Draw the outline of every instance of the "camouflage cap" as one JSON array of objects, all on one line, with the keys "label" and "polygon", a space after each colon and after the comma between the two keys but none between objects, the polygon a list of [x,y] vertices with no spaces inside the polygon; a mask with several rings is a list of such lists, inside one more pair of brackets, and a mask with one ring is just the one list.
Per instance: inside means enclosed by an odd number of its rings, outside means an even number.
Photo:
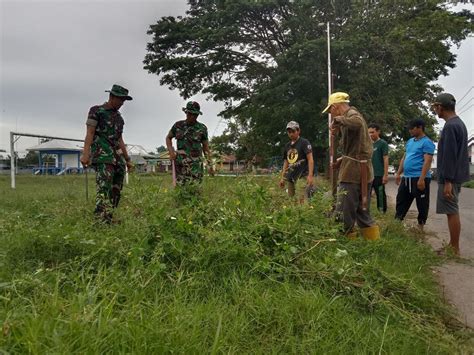
[{"label": "camouflage cap", "polygon": [[114,83],[111,90],[107,90],[104,92],[109,92],[113,95],[117,97],[125,98],[125,100],[133,100],[133,98],[132,97],[128,95],[129,91],[129,90],[119,85],[115,84]]},{"label": "camouflage cap", "polygon": [[290,123],[289,121],[286,127],[288,129],[295,130],[300,128],[298,122],[294,121],[290,121]]},{"label": "camouflage cap", "polygon": [[202,115],[202,113],[200,110],[200,106],[198,102],[194,101],[189,101],[186,105],[186,107],[183,107],[182,110],[187,113],[188,112],[189,112],[196,115]]}]

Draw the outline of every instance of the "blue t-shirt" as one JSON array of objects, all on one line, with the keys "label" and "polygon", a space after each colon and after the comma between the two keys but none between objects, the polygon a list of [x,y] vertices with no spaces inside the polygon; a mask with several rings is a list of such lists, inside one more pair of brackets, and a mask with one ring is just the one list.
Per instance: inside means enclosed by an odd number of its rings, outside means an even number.
[{"label": "blue t-shirt", "polygon": [[[419,139],[412,138],[407,142],[406,146],[406,150],[404,164],[403,168],[405,177],[420,177],[422,169],[424,162],[424,155],[427,154],[433,155],[435,150],[435,146],[433,142],[426,136]],[[429,169],[425,177],[431,178],[431,174]]]}]

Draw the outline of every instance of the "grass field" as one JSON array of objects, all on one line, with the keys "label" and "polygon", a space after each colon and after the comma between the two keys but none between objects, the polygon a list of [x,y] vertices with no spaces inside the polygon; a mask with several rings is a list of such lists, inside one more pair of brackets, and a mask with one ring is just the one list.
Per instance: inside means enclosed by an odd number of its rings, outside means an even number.
[{"label": "grass field", "polygon": [[[9,353],[277,353],[410,353],[468,353],[473,351],[472,333],[462,329],[452,318],[452,312],[443,301],[430,268],[440,262],[420,239],[408,233],[388,216],[376,216],[382,228],[382,240],[377,242],[349,241],[339,236],[339,227],[329,216],[330,202],[318,193],[311,204],[303,207],[292,205],[277,187],[277,178],[208,178],[203,185],[200,198],[182,196],[171,188],[169,177],[131,176],[116,215],[122,223],[111,226],[96,223],[92,215],[93,200],[85,201],[84,176],[47,177],[19,176],[16,191],[10,190],[8,177],[0,176],[0,316],[3,328],[0,338],[0,348]],[[93,190],[92,176],[88,186]]]}]

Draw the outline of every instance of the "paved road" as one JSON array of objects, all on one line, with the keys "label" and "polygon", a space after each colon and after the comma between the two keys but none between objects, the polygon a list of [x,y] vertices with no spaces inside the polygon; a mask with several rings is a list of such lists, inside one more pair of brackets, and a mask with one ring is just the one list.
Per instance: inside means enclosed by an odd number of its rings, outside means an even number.
[{"label": "paved road", "polygon": [[[461,255],[464,260],[460,263],[454,261],[450,261],[436,269],[445,296],[448,301],[456,307],[459,313],[458,318],[461,322],[474,329],[474,211],[474,189],[463,188],[460,196],[461,236],[460,241]],[[438,249],[444,244],[449,243],[449,234],[446,216],[436,214],[436,198],[438,187],[436,181],[432,181],[430,188],[430,210],[428,219],[425,228],[427,241],[434,249]],[[389,202],[394,204],[398,187],[395,183],[394,178],[391,178],[386,188]],[[416,224],[417,209],[414,201],[406,218],[406,221]]]}]

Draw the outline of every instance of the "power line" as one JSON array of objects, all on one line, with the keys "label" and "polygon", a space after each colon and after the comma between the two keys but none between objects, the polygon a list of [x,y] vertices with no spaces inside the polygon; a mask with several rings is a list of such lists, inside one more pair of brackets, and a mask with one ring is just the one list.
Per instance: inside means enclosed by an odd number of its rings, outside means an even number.
[{"label": "power line", "polygon": [[471,86],[461,99],[458,101],[457,100],[457,104],[460,104],[461,102],[469,93],[474,87],[474,85],[472,86]]},{"label": "power line", "polygon": [[471,97],[462,107],[458,109],[459,111],[463,110],[463,108],[467,106],[469,103],[470,102],[473,100],[474,100],[474,97]]},{"label": "power line", "polygon": [[461,112],[458,113],[458,115],[459,115],[469,110],[470,108],[474,106],[474,104],[471,104],[471,105]]}]

